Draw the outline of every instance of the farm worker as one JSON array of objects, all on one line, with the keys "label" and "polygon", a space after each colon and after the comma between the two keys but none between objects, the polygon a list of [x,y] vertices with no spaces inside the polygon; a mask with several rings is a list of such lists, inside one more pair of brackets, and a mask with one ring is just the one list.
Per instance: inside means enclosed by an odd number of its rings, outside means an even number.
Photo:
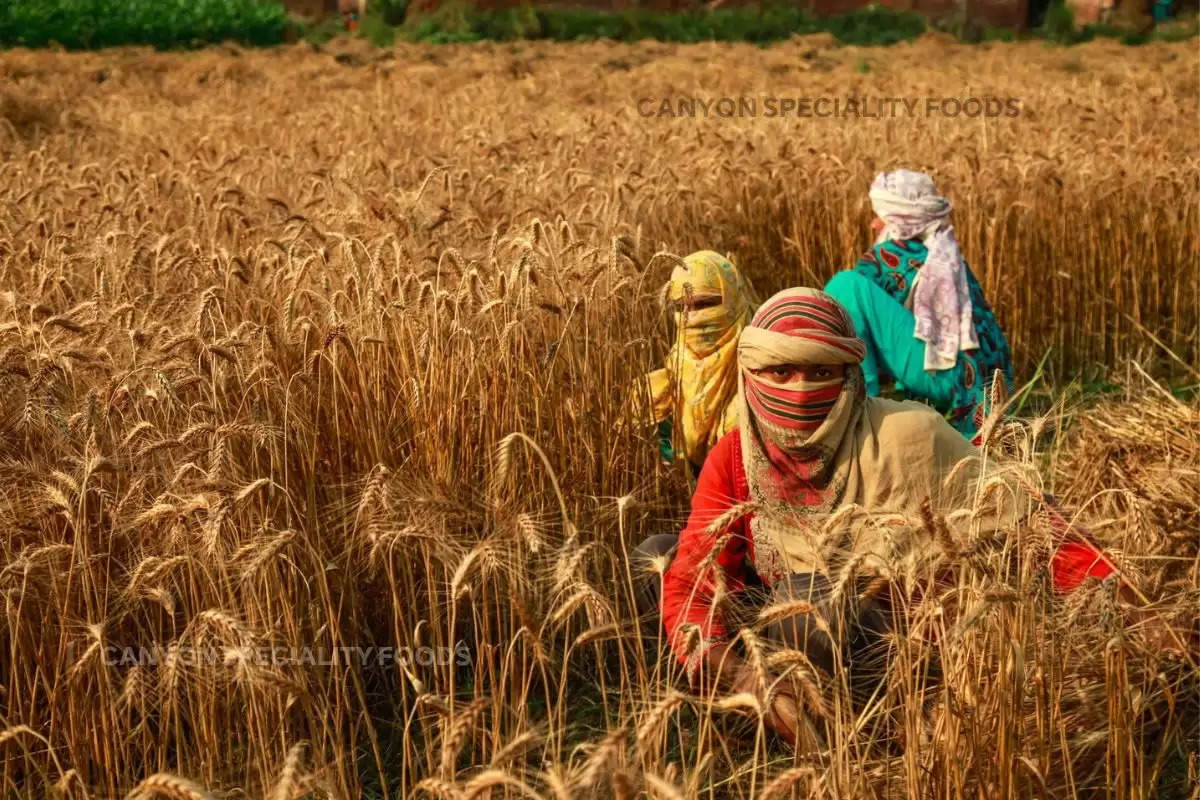
[{"label": "farm worker", "polygon": [[344,23],[349,31],[353,31],[357,30],[359,20],[365,12],[366,0],[338,0],[339,11],[343,18]]},{"label": "farm worker", "polygon": [[[1004,534],[1046,505],[1026,467],[990,462],[928,405],[866,396],[862,365],[869,345],[856,335],[849,315],[833,297],[814,289],[792,288],[770,297],[742,332],[737,347],[737,401],[741,425],[719,440],[703,465],[683,532],[653,536],[636,548],[632,560],[643,612],[658,606],[669,645],[694,682],[700,673],[735,691],[757,691],[755,675],[729,645],[726,610],[763,591],[778,605],[796,601],[794,614],[773,620],[763,633],[768,640],[805,652],[813,665],[829,673],[835,670],[833,636],[847,635],[841,663],[850,667],[853,696],[869,695],[884,673],[887,647],[880,639],[892,620],[884,600],[867,600],[850,622],[837,597],[858,595],[840,577],[852,572],[865,582],[904,558],[935,565],[946,555],[944,540],[920,521],[958,509],[975,509],[971,515],[952,515],[946,533],[960,543],[991,533]],[[1052,513],[1060,537],[1049,568],[1055,591],[1069,592],[1089,577],[1106,578],[1115,568],[1101,552],[1077,535]],[[779,693],[763,719],[790,742],[796,742],[797,707],[790,693]],[[814,608],[829,627],[823,630],[810,623]],[[663,574],[660,594],[654,577],[675,550]],[[730,509],[747,502],[754,504],[743,517]],[[974,502],[981,486],[985,499]]]},{"label": "farm worker", "polygon": [[735,265],[728,259],[709,249],[690,254],[673,271],[665,292],[674,310],[675,341],[662,368],[649,372],[633,398],[639,418],[660,423],[660,450],[665,460],[672,461],[680,453],[698,470],[711,446],[737,425],[737,371],[736,352],[738,336],[753,312],[753,291]]},{"label": "farm worker", "polygon": [[866,348],[862,366],[867,396],[878,396],[882,379],[889,377],[911,397],[927,401],[945,415],[950,425],[970,439],[976,436],[992,406],[1000,404],[1011,392],[1013,379],[1010,349],[980,286],[959,249],[950,220],[951,203],[936,192],[932,179],[926,174],[903,169],[877,175],[868,193],[877,218],[871,223],[877,235],[874,246],[849,270],[837,273],[823,288],[846,308]]}]

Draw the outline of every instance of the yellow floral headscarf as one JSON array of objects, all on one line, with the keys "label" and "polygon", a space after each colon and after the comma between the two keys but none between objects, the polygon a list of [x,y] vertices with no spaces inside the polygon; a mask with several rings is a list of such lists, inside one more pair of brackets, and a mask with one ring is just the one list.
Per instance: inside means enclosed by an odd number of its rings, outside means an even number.
[{"label": "yellow floral headscarf", "polygon": [[723,435],[737,426],[737,406],[738,376],[737,343],[740,332],[749,322],[755,305],[753,290],[732,262],[715,252],[707,250],[692,253],[673,272],[667,288],[667,298],[673,302],[681,301],[689,294],[694,298],[719,298],[721,303],[704,308],[675,310],[676,340],[667,357],[665,367],[647,374],[654,422],[669,417],[674,421],[674,440],[683,444],[682,451],[695,465],[701,465],[708,451]]}]

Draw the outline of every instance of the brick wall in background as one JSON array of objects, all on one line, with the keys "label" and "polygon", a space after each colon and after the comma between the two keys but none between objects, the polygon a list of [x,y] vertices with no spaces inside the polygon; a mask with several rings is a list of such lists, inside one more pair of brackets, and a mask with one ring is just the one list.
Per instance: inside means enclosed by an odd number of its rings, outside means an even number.
[{"label": "brick wall in background", "polygon": [[283,4],[290,13],[303,17],[318,17],[337,13],[337,0],[282,0]]}]

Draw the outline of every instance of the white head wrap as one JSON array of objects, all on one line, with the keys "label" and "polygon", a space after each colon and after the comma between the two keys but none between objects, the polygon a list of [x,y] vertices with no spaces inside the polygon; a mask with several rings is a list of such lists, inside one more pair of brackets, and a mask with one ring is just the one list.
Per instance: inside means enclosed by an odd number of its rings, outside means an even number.
[{"label": "white head wrap", "polygon": [[868,193],[876,215],[886,224],[877,241],[921,239],[929,252],[907,299],[916,320],[914,335],[926,343],[925,369],[933,372],[955,367],[959,351],[978,349],[964,261],[949,220],[951,204],[945,197],[937,194],[932,179],[923,173],[903,169],[877,175]]}]

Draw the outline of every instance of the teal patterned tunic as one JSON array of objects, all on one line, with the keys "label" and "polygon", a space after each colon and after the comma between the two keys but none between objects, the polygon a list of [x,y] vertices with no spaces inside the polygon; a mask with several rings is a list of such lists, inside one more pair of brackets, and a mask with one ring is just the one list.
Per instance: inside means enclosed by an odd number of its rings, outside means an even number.
[{"label": "teal patterned tunic", "polygon": [[[974,436],[988,411],[987,402],[994,374],[999,369],[1006,383],[1004,396],[1012,391],[1014,385],[1010,348],[976,278],[967,265],[966,274],[973,312],[973,320],[979,346],[976,350],[961,352],[955,371],[960,373],[950,404],[946,407],[938,407],[952,426],[969,437]],[[904,241],[885,241],[875,246],[856,262],[854,271],[870,279],[903,305],[928,252],[919,239]],[[904,387],[897,380],[897,389]]]}]

